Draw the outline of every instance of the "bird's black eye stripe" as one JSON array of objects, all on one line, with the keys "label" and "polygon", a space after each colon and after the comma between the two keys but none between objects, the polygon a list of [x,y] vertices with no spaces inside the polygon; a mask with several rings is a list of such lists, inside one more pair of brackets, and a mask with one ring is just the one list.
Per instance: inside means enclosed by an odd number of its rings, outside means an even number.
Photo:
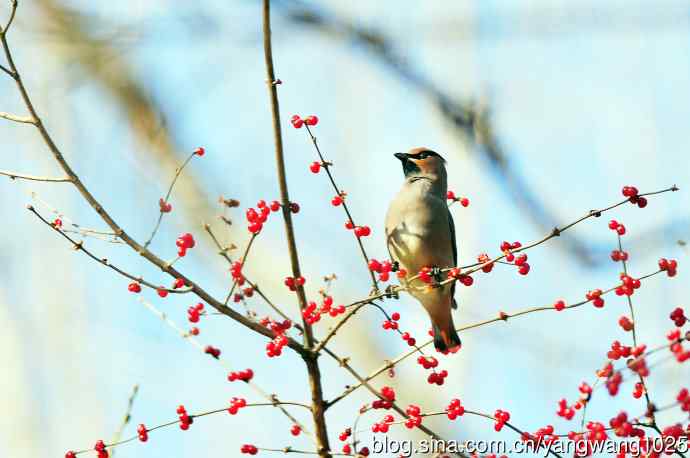
[{"label": "bird's black eye stripe", "polygon": [[427,157],[434,156],[438,156],[438,154],[434,152],[429,150],[425,150],[418,153],[413,157],[416,159],[426,159]]}]

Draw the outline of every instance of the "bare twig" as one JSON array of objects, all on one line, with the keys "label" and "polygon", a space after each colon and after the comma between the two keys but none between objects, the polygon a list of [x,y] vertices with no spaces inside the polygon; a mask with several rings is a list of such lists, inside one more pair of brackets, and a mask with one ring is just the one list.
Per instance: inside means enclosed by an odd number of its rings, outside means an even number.
[{"label": "bare twig", "polygon": [[71,182],[72,180],[68,177],[53,177],[37,176],[19,173],[4,170],[0,170],[0,175],[8,177],[13,180],[15,179],[19,179],[31,181],[50,182]]},{"label": "bare twig", "polygon": [[[129,423],[131,419],[131,415],[134,402],[138,393],[139,385],[135,384],[130,395],[128,399],[127,408],[124,416],[119,428],[113,438],[112,442],[115,443],[119,442],[126,427]],[[115,451],[113,450],[110,455],[111,457],[115,455]]]},{"label": "bare twig", "polygon": [[16,115],[4,112],[0,112],[0,118],[19,123],[31,124],[35,124],[35,122],[32,118],[28,117],[23,117]]}]

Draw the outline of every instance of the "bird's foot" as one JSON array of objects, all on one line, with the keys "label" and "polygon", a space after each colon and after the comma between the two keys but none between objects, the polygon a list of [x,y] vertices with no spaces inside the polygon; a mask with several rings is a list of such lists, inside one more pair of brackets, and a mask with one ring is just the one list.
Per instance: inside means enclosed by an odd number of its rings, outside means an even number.
[{"label": "bird's foot", "polygon": [[442,281],[442,271],[440,267],[436,266],[433,266],[431,270],[431,275],[438,284]]}]

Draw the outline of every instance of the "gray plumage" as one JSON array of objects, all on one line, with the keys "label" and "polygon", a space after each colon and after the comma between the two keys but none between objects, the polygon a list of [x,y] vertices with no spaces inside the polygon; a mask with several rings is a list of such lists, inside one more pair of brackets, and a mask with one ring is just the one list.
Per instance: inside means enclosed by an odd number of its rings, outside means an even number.
[{"label": "gray plumage", "polygon": [[416,148],[405,154],[399,153],[395,155],[402,162],[405,180],[401,189],[390,205],[386,217],[385,225],[388,249],[392,259],[398,262],[399,266],[407,271],[407,277],[402,280],[411,295],[422,304],[430,316],[434,333],[434,343],[437,349],[443,351],[459,346],[460,340],[454,328],[451,309],[457,307],[454,297],[455,283],[436,288],[417,280],[409,282],[408,279],[418,274],[423,267],[437,267],[442,268],[455,266],[457,262],[457,252],[454,223],[446,203],[447,177],[443,158],[436,153],[425,148]]}]

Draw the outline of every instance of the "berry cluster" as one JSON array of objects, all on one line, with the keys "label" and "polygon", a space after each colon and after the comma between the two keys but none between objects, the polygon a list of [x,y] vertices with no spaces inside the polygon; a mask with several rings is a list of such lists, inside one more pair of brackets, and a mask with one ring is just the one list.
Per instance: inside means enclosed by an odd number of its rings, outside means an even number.
[{"label": "berry cluster", "polygon": [[389,320],[385,320],[382,325],[383,330],[398,330],[399,328],[399,324],[398,322],[400,318],[400,314],[397,312],[395,312],[391,314],[391,319]]},{"label": "berry cluster", "polygon": [[494,264],[493,262],[489,262],[490,258],[487,253],[482,253],[477,256],[477,260],[480,264],[484,264],[481,269],[484,273],[488,273],[492,271]]},{"label": "berry cluster", "polygon": [[98,440],[95,445],[94,449],[97,453],[98,458],[108,458],[109,454],[103,441],[102,440]]},{"label": "berry cluster", "polygon": [[684,326],[687,321],[687,319],[685,315],[684,314],[684,310],[680,307],[678,307],[673,310],[669,316],[670,318],[674,323],[679,328]]},{"label": "berry cluster", "polygon": [[128,286],[128,291],[134,293],[140,293],[142,289],[140,283],[135,281],[136,282],[131,282]]},{"label": "berry cluster", "polygon": [[401,335],[401,337],[409,346],[414,347],[416,344],[416,340],[415,338],[410,336],[409,332],[403,332]]},{"label": "berry cluster", "polygon": [[187,309],[188,318],[189,322],[194,323],[198,323],[201,315],[203,313],[204,309],[204,304],[200,303],[195,304],[197,305],[191,306]]},{"label": "berry cluster", "polygon": [[603,293],[601,289],[590,290],[586,295],[586,300],[591,301],[594,306],[598,308],[602,308],[604,305],[604,299],[601,297]]},{"label": "berry cluster", "polygon": [[179,236],[176,240],[176,245],[178,248],[178,256],[183,257],[186,255],[186,251],[194,247],[195,245],[195,241],[191,233],[186,233]]},{"label": "berry cluster", "polygon": [[258,449],[255,445],[249,444],[243,444],[240,449],[241,453],[244,454],[255,455],[258,453]]},{"label": "berry cluster", "polygon": [[408,429],[412,429],[421,425],[422,419],[421,410],[419,406],[411,404],[407,407],[405,411],[408,417],[404,424]]},{"label": "berry cluster", "polygon": [[558,440],[558,436],[554,434],[554,429],[552,425],[547,425],[547,426],[540,428],[533,434],[525,432],[521,435],[521,439],[525,442],[529,442],[539,444],[539,445],[543,444],[547,446]]},{"label": "berry cluster", "polygon": [[248,382],[253,378],[254,374],[253,370],[250,368],[242,371],[232,372],[227,376],[228,381],[233,382],[239,380],[246,382]]},{"label": "berry cluster", "polygon": [[628,199],[632,204],[636,204],[639,208],[643,208],[647,206],[647,200],[645,197],[639,196],[639,192],[637,188],[633,186],[624,186],[622,190],[623,196],[628,197]]},{"label": "berry cluster", "polygon": [[680,363],[687,361],[690,357],[690,350],[684,350],[681,339],[681,330],[677,328],[672,331],[668,333],[667,337],[670,342],[672,342],[670,348],[671,352],[675,355],[677,361]]},{"label": "berry cluster", "polygon": [[271,212],[277,212],[281,206],[278,201],[273,201],[269,207],[264,200],[260,200],[257,204],[258,212],[253,208],[248,208],[245,215],[249,224],[248,227],[249,232],[253,234],[258,234],[261,230],[268,217]]},{"label": "berry cluster", "polygon": [[139,440],[142,442],[146,442],[148,439],[148,431],[145,425],[143,424],[139,424],[137,428],[137,432]]},{"label": "berry cluster", "polygon": [[627,261],[629,256],[627,252],[622,250],[613,250],[610,255],[611,259],[615,262],[623,262]]},{"label": "berry cluster", "polygon": [[558,409],[556,412],[557,416],[561,417],[567,420],[572,420],[575,414],[575,411],[579,408],[576,406],[582,406],[579,402],[572,406],[569,406],[566,399],[564,398],[558,401]]},{"label": "berry cluster", "polygon": [[500,251],[504,253],[506,262],[513,263],[518,267],[518,273],[522,275],[527,275],[530,270],[530,266],[527,262],[528,257],[527,254],[523,253],[520,254],[516,257],[512,250],[520,249],[522,245],[518,240],[512,243],[505,241],[503,241],[500,246]]},{"label": "berry cluster", "polygon": [[240,409],[246,407],[247,404],[245,399],[243,398],[233,397],[230,402],[230,406],[228,409],[228,413],[232,415],[236,415]]},{"label": "berry cluster", "polygon": [[462,405],[459,399],[456,398],[451,400],[445,411],[449,420],[454,420],[458,417],[464,415],[466,409]]},{"label": "berry cluster", "polygon": [[352,434],[352,432],[351,428],[348,428],[339,434],[339,439],[341,442],[345,442]]},{"label": "berry cluster", "polygon": [[310,115],[302,119],[299,115],[293,115],[291,118],[291,122],[294,128],[298,129],[305,125],[310,126],[316,126],[319,120],[318,117],[314,115]]},{"label": "berry cluster", "polygon": [[469,287],[473,284],[474,280],[472,276],[462,273],[460,268],[456,267],[452,267],[448,272],[448,278],[458,280],[462,284]]},{"label": "berry cluster", "polygon": [[625,234],[626,233],[626,229],[624,225],[620,223],[615,220],[611,220],[608,225],[609,229],[616,231],[619,236],[621,236]]},{"label": "berry cluster", "polygon": [[453,202],[458,202],[464,207],[468,207],[470,202],[468,198],[464,197],[462,197],[458,198],[453,191],[449,190],[446,195],[447,200],[449,200]]},{"label": "berry cluster", "polygon": [[494,430],[498,432],[503,428],[506,423],[510,420],[510,413],[499,409],[495,411],[494,416],[496,422],[494,426]]},{"label": "berry cluster", "polygon": [[428,376],[427,381],[430,384],[435,384],[439,386],[443,385],[446,377],[448,376],[448,371],[444,369],[438,372],[433,372]]},{"label": "berry cluster", "polygon": [[620,277],[622,283],[620,286],[616,287],[615,291],[616,295],[621,296],[632,296],[635,290],[641,286],[641,283],[639,279],[635,279],[621,272]]},{"label": "berry cluster", "polygon": [[168,202],[166,202],[163,198],[159,198],[159,207],[160,213],[168,213],[172,211],[172,205]]},{"label": "berry cluster", "polygon": [[644,393],[645,389],[643,383],[639,382],[637,382],[634,387],[634,389],[632,395],[635,399],[637,399],[641,398]]},{"label": "berry cluster", "polygon": [[343,304],[333,307],[333,299],[330,295],[323,294],[322,304],[319,312],[323,314],[328,313],[332,317],[336,317],[341,314],[345,314],[346,308]]},{"label": "berry cluster", "polygon": [[278,322],[265,317],[259,323],[270,329],[274,332],[275,336],[273,339],[266,344],[266,353],[268,357],[276,357],[282,355],[282,349],[287,345],[288,341],[287,337],[285,334],[292,326],[292,322],[286,319],[282,322]]},{"label": "berry cluster", "polygon": [[238,286],[242,286],[245,282],[245,278],[242,273],[242,269],[243,265],[240,261],[236,261],[232,263],[230,270],[233,280]]},{"label": "berry cluster", "polygon": [[290,290],[291,291],[296,291],[296,290],[298,286],[302,286],[304,285],[306,281],[304,277],[301,276],[296,278],[292,277],[287,277],[285,278],[284,283]]},{"label": "berry cluster", "polygon": [[661,258],[658,262],[659,269],[666,272],[669,277],[674,277],[677,273],[677,261],[673,259],[669,260],[665,258]]},{"label": "berry cluster", "polygon": [[[371,259],[368,264],[369,270],[375,272],[379,274],[379,280],[385,282],[389,280],[391,271],[393,270],[393,265],[390,261],[386,261],[380,262],[375,259]],[[401,279],[405,277],[407,272],[403,269],[401,269],[396,272],[397,277]]]},{"label": "berry cluster", "polygon": [[217,348],[210,345],[207,345],[204,350],[205,353],[210,355],[216,359],[219,359],[221,352],[221,350]]},{"label": "berry cluster", "polygon": [[310,325],[312,325],[320,320],[321,315],[321,311],[318,307],[317,303],[313,301],[309,301],[305,309],[302,310],[302,315],[305,321]]},{"label": "berry cluster", "polygon": [[394,418],[392,415],[388,414],[379,422],[372,424],[372,433],[387,433],[389,430],[390,424],[394,422]]},{"label": "berry cluster", "polygon": [[619,318],[618,323],[621,328],[625,331],[628,332],[632,331],[634,327],[634,323],[632,322],[630,318],[624,315]]},{"label": "berry cluster", "polygon": [[188,430],[190,425],[193,423],[193,417],[188,415],[184,405],[179,405],[176,411],[177,412],[180,424],[180,429],[184,430]]}]

